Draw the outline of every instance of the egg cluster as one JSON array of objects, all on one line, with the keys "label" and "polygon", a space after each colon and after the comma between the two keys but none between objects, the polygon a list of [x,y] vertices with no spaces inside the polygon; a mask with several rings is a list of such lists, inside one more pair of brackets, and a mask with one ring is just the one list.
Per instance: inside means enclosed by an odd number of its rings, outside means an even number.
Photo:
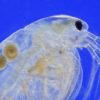
[{"label": "egg cluster", "polygon": [[0,70],[2,70],[6,67],[7,61],[7,60],[11,60],[10,61],[15,59],[16,58],[18,54],[18,50],[16,45],[14,44],[9,44],[5,45],[3,52],[4,53],[0,55]]}]

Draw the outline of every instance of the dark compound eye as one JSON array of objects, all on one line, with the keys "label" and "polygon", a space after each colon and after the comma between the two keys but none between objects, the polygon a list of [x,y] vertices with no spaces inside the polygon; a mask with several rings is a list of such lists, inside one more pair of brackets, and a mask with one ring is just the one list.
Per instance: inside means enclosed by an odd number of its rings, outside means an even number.
[{"label": "dark compound eye", "polygon": [[76,28],[80,31],[82,30],[82,26],[83,26],[81,21],[76,21],[75,24]]}]

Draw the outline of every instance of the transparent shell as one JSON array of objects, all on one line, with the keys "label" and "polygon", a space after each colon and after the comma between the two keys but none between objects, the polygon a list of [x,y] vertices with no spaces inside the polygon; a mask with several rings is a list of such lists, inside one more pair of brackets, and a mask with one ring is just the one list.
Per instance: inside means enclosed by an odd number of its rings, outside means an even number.
[{"label": "transparent shell", "polygon": [[[91,91],[96,73],[100,65],[100,38],[87,31],[88,27],[88,25],[83,20],[73,17],[65,15],[55,15],[57,16],[52,16],[44,18],[30,24],[14,33],[6,39],[0,43],[0,49],[2,50],[0,53],[0,100],[75,100],[77,97],[81,88],[83,79],[83,72],[80,60],[79,52],[78,52],[77,48],[87,48],[91,54],[91,55],[93,59],[93,64],[91,72],[89,81],[85,92],[83,95],[83,100],[88,100],[89,95]],[[81,21],[82,23],[82,30],[80,26],[76,28],[75,23],[77,21]],[[98,87],[95,91],[97,91],[95,95],[98,93],[98,89],[99,88],[100,84],[99,80],[98,82]],[[80,30],[76,29],[80,27]],[[95,98],[97,98],[96,95]]]}]

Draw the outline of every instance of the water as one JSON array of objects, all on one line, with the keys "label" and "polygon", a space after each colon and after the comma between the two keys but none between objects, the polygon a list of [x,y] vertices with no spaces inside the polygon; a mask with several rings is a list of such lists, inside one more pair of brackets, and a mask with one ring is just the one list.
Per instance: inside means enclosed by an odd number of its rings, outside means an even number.
[{"label": "water", "polygon": [[[100,36],[99,31],[100,33],[100,16],[99,11],[100,13],[100,6],[99,8],[100,2],[99,0],[83,0],[85,1],[79,0],[76,1],[72,0],[9,0],[1,0],[0,3],[0,41],[1,41],[7,37],[12,33],[19,29],[36,20],[40,18],[46,17],[51,15],[60,14],[65,14],[73,16],[78,17],[86,21],[89,25],[89,31],[90,31],[95,34],[99,36]],[[80,54],[82,58],[81,63],[82,61],[83,68],[83,72],[84,76],[83,79],[82,88],[77,98],[77,100],[81,100],[82,98],[82,96],[86,88],[86,84],[88,81],[89,75],[91,68],[91,57],[87,50],[81,51],[80,49]],[[91,94],[88,100],[94,100],[95,89],[97,84],[100,77],[99,75],[100,73],[100,67],[96,75],[94,86],[92,90]],[[99,98],[96,98],[96,100],[99,100]],[[100,95],[99,93],[98,95]],[[99,87],[100,89],[100,86]]]}]

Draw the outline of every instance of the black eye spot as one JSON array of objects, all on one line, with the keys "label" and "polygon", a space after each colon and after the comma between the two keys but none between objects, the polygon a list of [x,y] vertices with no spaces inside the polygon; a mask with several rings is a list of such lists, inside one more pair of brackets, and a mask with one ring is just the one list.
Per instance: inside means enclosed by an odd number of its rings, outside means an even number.
[{"label": "black eye spot", "polygon": [[76,21],[75,24],[76,28],[80,31],[82,30],[82,26],[83,26],[81,21]]}]

